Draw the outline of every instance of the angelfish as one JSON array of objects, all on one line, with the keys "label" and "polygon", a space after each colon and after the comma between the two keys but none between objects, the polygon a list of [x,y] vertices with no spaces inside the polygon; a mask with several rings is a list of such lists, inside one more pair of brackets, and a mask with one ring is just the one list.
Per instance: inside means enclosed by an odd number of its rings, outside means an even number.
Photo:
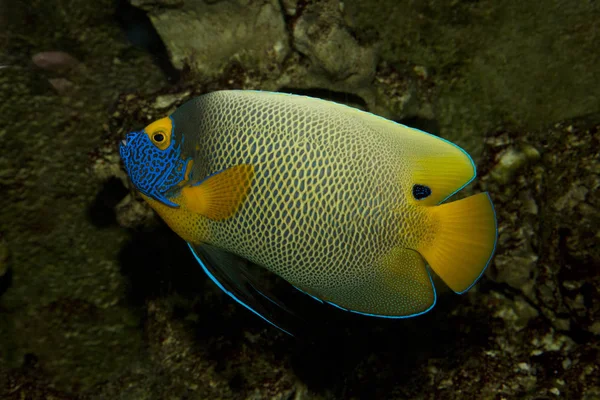
[{"label": "angelfish", "polygon": [[241,90],[212,92],[188,101],[167,117],[155,121],[142,130],[129,133],[120,146],[120,154],[132,183],[158,215],[186,242],[211,280],[238,302],[279,328],[271,307],[286,307],[262,288],[239,261],[247,261],[271,271],[313,298],[349,311],[372,316],[402,318],[423,314],[435,306],[436,294],[431,275],[431,269],[456,293],[465,293],[479,280],[493,256],[497,239],[496,215],[488,193],[481,193],[453,202],[443,203],[475,178],[477,169],[466,151],[443,139],[354,108],[321,99],[280,93]]}]

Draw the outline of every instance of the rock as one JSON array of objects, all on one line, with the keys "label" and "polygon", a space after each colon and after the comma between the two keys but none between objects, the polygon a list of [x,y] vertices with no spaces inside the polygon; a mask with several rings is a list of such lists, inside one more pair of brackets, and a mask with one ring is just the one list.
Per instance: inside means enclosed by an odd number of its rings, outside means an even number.
[{"label": "rock", "polygon": [[505,296],[498,293],[491,294],[494,298],[499,300],[499,305],[494,315],[494,317],[502,318],[510,329],[517,331],[525,329],[530,321],[531,320],[539,316],[539,312],[521,296],[519,296],[513,301],[508,301]]},{"label": "rock", "polygon": [[403,2],[396,0],[379,0],[376,6],[365,0],[344,0],[344,20],[352,32],[363,41],[371,41],[378,49],[378,57],[394,65],[407,61],[426,66],[435,71],[436,95],[433,101],[442,132],[447,138],[462,145],[477,156],[485,133],[507,123],[513,124],[519,128],[538,130],[550,123],[596,112],[600,107],[600,98],[596,95],[589,97],[591,87],[598,91],[597,66],[600,62],[600,54],[597,50],[596,20],[599,14],[598,5],[593,2],[571,3],[567,11],[562,3],[549,1],[539,8],[537,4],[515,0],[500,3],[489,0],[442,2],[427,0],[416,2]]},{"label": "rock", "polygon": [[69,81],[68,79],[62,78],[52,78],[48,80],[49,82],[59,94],[63,95],[68,93],[73,90],[74,86],[73,82]]},{"label": "rock", "polygon": [[127,228],[138,229],[141,227],[146,227],[154,225],[158,225],[159,222],[154,212],[143,202],[136,200],[131,195],[124,198],[115,208],[117,223],[122,227]]},{"label": "rock", "polygon": [[498,215],[499,227],[498,251],[488,276],[497,282],[504,283],[521,292],[556,329],[565,332],[582,330],[594,335],[598,328],[595,323],[600,317],[599,287],[600,277],[595,267],[600,261],[600,237],[597,226],[600,219],[600,205],[598,197],[593,195],[600,187],[600,161],[597,150],[600,114],[554,125],[544,130],[520,135],[520,143],[533,143],[543,137],[538,150],[516,145],[500,135],[494,140],[489,141],[490,160],[498,160],[488,174],[481,178],[484,188],[492,194]]},{"label": "rock", "polygon": [[173,65],[180,69],[187,65],[199,81],[218,80],[223,86],[241,89],[277,90],[314,96],[351,104],[392,119],[401,119],[409,116],[436,119],[428,97],[433,82],[429,67],[408,62],[402,65],[389,65],[384,62],[377,68],[378,57],[376,45],[359,41],[345,23],[343,4],[336,0],[317,2],[287,0],[280,2],[263,0],[254,2],[242,0],[205,1],[187,2],[183,5],[174,6],[168,1],[132,0],[132,4],[147,10],[153,24],[167,47]]},{"label": "rock", "polygon": [[519,148],[514,148],[512,147],[508,149],[501,155],[497,164],[493,168],[491,174],[493,179],[505,184],[515,177],[519,170],[529,162],[540,158],[539,152],[532,145],[524,145]]},{"label": "rock", "polygon": [[12,284],[12,270],[10,266],[10,253],[9,248],[7,242],[3,238],[2,234],[0,232],[0,297],[5,293]]},{"label": "rock", "polygon": [[164,7],[179,7],[184,4],[184,0],[130,0],[130,3],[134,6],[143,9],[150,9],[157,6]]},{"label": "rock", "polygon": [[78,65],[79,61],[68,53],[61,51],[48,51],[37,53],[31,57],[34,64],[40,68],[47,70],[54,71],[68,70]]},{"label": "rock", "polygon": [[288,38],[284,21],[279,2],[275,0],[247,1],[243,0],[226,0],[215,2],[204,1],[186,2],[179,8],[162,8],[152,9],[149,13],[150,18],[169,51],[173,65],[180,70],[187,64],[197,73],[200,79],[205,80],[218,76],[228,64],[235,63],[248,70],[256,70],[265,74],[278,69],[289,52]]},{"label": "rock", "polygon": [[569,210],[584,202],[589,192],[588,188],[580,183],[573,182],[570,186],[564,195],[555,201],[554,208],[558,211]]},{"label": "rock", "polygon": [[[397,117],[405,111],[403,107],[407,102],[405,98],[400,101],[402,105],[396,109],[388,104],[392,101],[383,88],[385,79],[390,75],[385,73],[376,81],[376,71],[377,59],[375,49],[369,46],[361,45],[350,33],[344,23],[340,3],[335,0],[328,0],[320,2],[298,3],[298,10],[290,27],[292,34],[293,47],[299,54],[297,65],[284,71],[277,82],[278,86],[306,89],[322,88],[339,93],[349,93],[360,97],[368,110],[389,117]],[[400,77],[404,87],[411,87],[405,83],[414,77],[410,74]],[[413,93],[400,93],[401,96],[411,98]],[[342,101],[343,95],[335,101]]]},{"label": "rock", "polygon": [[348,85],[356,87],[364,86],[373,80],[375,74],[376,58],[374,48],[361,46],[345,27],[341,18],[337,0],[316,3],[312,6],[307,8],[296,22],[293,32],[294,46],[301,53],[307,56],[311,63],[312,68],[318,69],[317,74],[324,74],[333,83],[346,81]]},{"label": "rock", "polygon": [[157,109],[166,109],[171,107],[177,102],[181,102],[185,98],[189,97],[190,93],[189,91],[185,91],[181,93],[169,94],[160,95],[156,97],[156,100],[153,106]]},{"label": "rock", "polygon": [[10,254],[9,250],[8,245],[4,239],[3,240],[2,235],[0,235],[0,279],[2,279],[2,277],[6,275],[9,269],[9,258]]},{"label": "rock", "polygon": [[287,15],[294,16],[295,16],[298,10],[298,0],[282,0],[282,3],[283,9]]},{"label": "rock", "polygon": [[495,265],[499,272],[496,278],[496,281],[509,284],[512,287],[518,289],[522,289],[527,282],[531,279],[537,266],[538,256],[532,253],[524,253],[521,255],[512,254],[509,256],[501,254],[494,258]]}]

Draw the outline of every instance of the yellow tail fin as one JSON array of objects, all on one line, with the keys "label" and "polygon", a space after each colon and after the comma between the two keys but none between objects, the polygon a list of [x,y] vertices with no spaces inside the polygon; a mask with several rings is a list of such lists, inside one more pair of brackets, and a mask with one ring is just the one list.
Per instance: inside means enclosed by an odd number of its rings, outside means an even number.
[{"label": "yellow tail fin", "polygon": [[497,239],[497,226],[495,213],[493,205],[487,193],[481,193],[464,199],[438,206],[430,207],[430,212],[435,213],[438,223],[434,240],[429,243],[425,243],[417,250],[426,260],[439,277],[454,291],[458,293],[464,293],[473,286],[485,270],[493,255]]}]

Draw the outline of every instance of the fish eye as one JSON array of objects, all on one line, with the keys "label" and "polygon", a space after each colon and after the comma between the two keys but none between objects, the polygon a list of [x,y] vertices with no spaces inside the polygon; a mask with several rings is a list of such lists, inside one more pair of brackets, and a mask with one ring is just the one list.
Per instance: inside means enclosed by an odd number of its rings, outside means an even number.
[{"label": "fish eye", "polygon": [[152,123],[144,128],[144,132],[152,144],[162,151],[166,150],[171,145],[173,129],[172,122],[169,117],[165,117]]},{"label": "fish eye", "polygon": [[165,136],[163,132],[155,132],[152,137],[154,142],[158,143],[162,143],[165,139]]}]

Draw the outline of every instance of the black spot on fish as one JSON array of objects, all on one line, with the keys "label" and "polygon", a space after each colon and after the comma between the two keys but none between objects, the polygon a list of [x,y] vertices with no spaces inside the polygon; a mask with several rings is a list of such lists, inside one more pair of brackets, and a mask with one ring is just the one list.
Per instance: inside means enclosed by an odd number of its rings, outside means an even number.
[{"label": "black spot on fish", "polygon": [[412,191],[413,197],[417,200],[421,200],[426,198],[430,196],[432,192],[430,188],[428,186],[417,184],[416,183],[413,187]]}]

